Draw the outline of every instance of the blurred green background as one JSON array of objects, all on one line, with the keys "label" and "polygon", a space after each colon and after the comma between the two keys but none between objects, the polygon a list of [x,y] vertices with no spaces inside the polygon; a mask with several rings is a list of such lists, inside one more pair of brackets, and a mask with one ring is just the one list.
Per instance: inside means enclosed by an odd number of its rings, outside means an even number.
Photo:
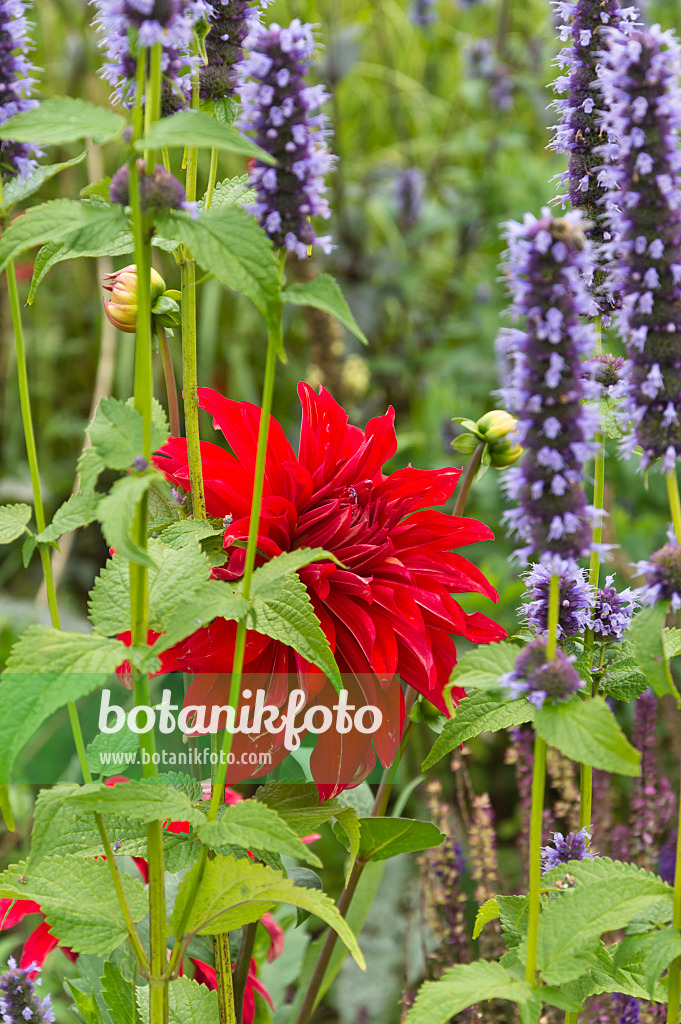
[{"label": "blurred green background", "polygon": [[[266,18],[285,22],[296,16],[318,24],[319,60],[315,73],[333,95],[327,106],[340,163],[330,180],[331,231],[337,246],[332,255],[287,267],[291,278],[327,271],[336,276],[371,344],[367,349],[322,316],[289,307],[286,337],[289,362],[279,366],[274,410],[294,444],[299,422],[296,382],[324,383],[359,425],[394,405],[399,446],[392,468],[409,463],[424,468],[463,464],[450,448],[454,416],[478,417],[496,404],[490,393],[498,385],[494,346],[506,303],[499,267],[501,223],[550,203],[555,193],[552,178],[564,169],[565,159],[546,150],[556,116],[549,107],[557,43],[553,14],[546,0],[438,0],[432,25],[415,26],[406,0],[275,0]],[[111,268],[106,261],[80,260],[54,267],[25,316],[32,398],[48,515],[69,495],[94,396],[107,392],[126,399],[132,392],[133,337],[115,333],[103,316],[100,276]],[[260,319],[248,302],[211,280],[201,286],[199,301],[199,382],[239,399],[259,400],[266,337]],[[85,0],[34,0],[36,55],[42,95],[67,94],[106,104],[108,90],[97,74],[100,58],[91,24],[93,9]],[[607,540],[623,545],[613,558],[620,580],[629,578],[629,562],[646,556],[663,540],[667,518],[665,489],[655,474],[647,481],[613,456],[607,466]],[[0,291],[0,501],[31,501],[18,401],[12,339],[5,293]],[[505,505],[498,473],[491,471],[473,489],[467,511],[493,527],[498,539],[468,552],[500,591],[497,617],[512,632],[523,583],[509,561],[512,547],[498,524]],[[48,621],[37,558],[24,573],[18,544],[0,551],[0,663],[17,632],[32,621]],[[66,627],[85,630],[86,597],[107,550],[95,525],[80,532],[59,558],[60,598]],[[488,790],[508,840],[517,832],[512,769],[504,765],[504,742],[477,743],[472,771],[476,791]],[[87,160],[49,183],[41,198],[76,194],[90,181],[116,171],[123,156],[113,146],[89,150]],[[35,739],[25,756],[41,755],[74,774],[66,713],[56,716]],[[681,12],[677,0],[649,4],[646,19],[680,30]],[[402,777],[415,775],[433,737],[423,725]],[[26,828],[0,841],[0,854],[16,860]],[[168,287],[179,287],[179,272],[171,257],[156,257]],[[19,816],[28,827],[32,793],[18,788]],[[223,159],[219,178],[244,173],[243,163]],[[26,294],[33,263],[27,259],[17,268]],[[94,704],[84,712],[89,736],[94,732]],[[470,599],[465,607],[490,612],[489,603]],[[408,810],[425,813],[417,789]],[[344,1012],[339,998],[335,1011],[344,1022],[361,1019]],[[76,154],[73,148],[49,154],[54,161]],[[331,876],[340,881],[341,861],[337,851]],[[202,425],[204,437],[214,439],[208,417]],[[446,762],[439,772],[448,788]]]}]

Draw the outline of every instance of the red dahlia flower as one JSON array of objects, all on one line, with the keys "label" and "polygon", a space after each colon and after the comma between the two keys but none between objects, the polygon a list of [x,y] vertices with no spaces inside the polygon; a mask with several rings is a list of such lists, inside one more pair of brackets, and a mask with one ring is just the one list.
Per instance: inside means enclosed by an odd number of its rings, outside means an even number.
[{"label": "red dahlia flower", "polygon": [[[479,522],[433,510],[451,498],[461,472],[456,468],[428,471],[407,467],[385,475],[382,467],[397,451],[393,410],[370,421],[364,431],[349,424],[347,414],[328,393],[301,383],[298,390],[303,409],[299,448],[295,453],[276,419],[270,424],[258,542],[259,562],[298,548],[322,547],[334,554],[342,566],[327,560],[308,565],[299,574],[338,663],[352,705],[377,705],[383,712],[383,727],[373,736],[326,732],[312,753],[311,769],[323,799],[364,780],[374,766],[377,753],[384,766],[393,761],[401,737],[404,702],[397,676],[447,714],[443,693],[457,658],[452,634],[480,644],[504,639],[505,630],[481,613],[466,614],[452,594],[479,592],[496,601],[499,596],[480,571],[454,549],[493,538],[492,530]],[[199,400],[233,451],[203,441],[201,448],[207,513],[225,520],[225,564],[213,570],[213,577],[231,582],[242,577],[252,496],[260,410],[250,403],[232,401],[209,389],[199,389]],[[163,669],[198,673],[186,697],[186,705],[226,705],[237,623],[218,619],[174,647],[164,656]],[[291,681],[307,693],[308,705],[332,706],[338,701],[333,685],[290,647],[250,631],[247,636],[244,672],[267,678],[267,702],[283,708]],[[259,769],[239,762],[228,767],[231,782],[267,772],[287,754],[280,737],[267,733],[255,738],[239,733],[233,737],[232,752],[270,751],[273,760]],[[174,485],[190,490],[186,439],[171,438],[154,459]],[[465,691],[453,689],[454,701]]]}]

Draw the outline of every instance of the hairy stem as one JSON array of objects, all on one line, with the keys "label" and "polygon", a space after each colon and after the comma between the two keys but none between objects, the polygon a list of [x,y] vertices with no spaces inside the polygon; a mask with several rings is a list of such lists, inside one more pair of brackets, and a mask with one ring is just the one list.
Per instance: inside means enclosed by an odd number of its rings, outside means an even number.
[{"label": "hairy stem", "polygon": [[486,445],[483,441],[474,451],[459,490],[457,496],[453,512],[454,517],[462,515],[470,490],[481,464],[482,457],[484,453]]},{"label": "hairy stem", "polygon": [[218,980],[217,988],[218,996],[219,1024],[236,1024],[237,1020],[233,987],[231,957],[228,933],[214,936],[213,941],[215,956],[216,975]]}]

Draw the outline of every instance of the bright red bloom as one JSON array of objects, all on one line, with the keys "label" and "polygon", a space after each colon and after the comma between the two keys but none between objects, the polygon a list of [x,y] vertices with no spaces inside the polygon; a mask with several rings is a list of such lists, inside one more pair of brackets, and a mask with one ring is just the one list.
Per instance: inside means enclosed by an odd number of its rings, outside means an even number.
[{"label": "bright red bloom", "polygon": [[[432,510],[452,497],[461,471],[451,468],[427,472],[409,467],[385,475],[382,468],[397,450],[393,410],[370,421],[365,430],[349,425],[347,415],[327,392],[299,384],[303,414],[297,455],[274,418],[270,424],[258,548],[266,559],[297,548],[322,547],[336,555],[343,567],[326,560],[306,566],[299,572],[344,678],[351,705],[377,705],[383,712],[383,727],[372,738],[352,731],[348,736],[329,731],[313,750],[311,768],[323,798],[366,779],[378,756],[385,766],[393,761],[402,732],[403,698],[397,675],[447,715],[443,692],[457,658],[452,633],[479,644],[502,640],[506,631],[481,613],[466,614],[452,595],[478,591],[497,601],[497,593],[478,569],[453,549],[494,537],[491,530],[479,522]],[[260,410],[249,403],[230,401],[211,389],[199,389],[199,405],[211,414],[234,454],[213,443],[201,443],[207,514],[225,519],[225,565],[213,570],[213,577],[231,582],[242,577],[252,495]],[[237,624],[218,619],[166,653],[163,669],[200,673],[187,694],[186,705],[225,705]],[[248,632],[244,671],[269,677],[268,702],[282,707],[288,698],[287,676],[308,693],[308,702],[332,707],[338,698],[331,684],[291,648],[256,633]],[[271,751],[272,761],[259,770],[236,764],[228,771],[232,782],[268,771],[287,754],[278,736],[233,737],[232,751]],[[173,438],[157,454],[155,462],[175,485],[190,490],[186,440]]]},{"label": "bright red bloom", "polygon": [[[32,901],[26,900],[0,899],[0,931],[13,927],[22,921],[24,917],[35,914],[43,916],[43,920],[29,936],[24,945],[19,964],[20,968],[26,968],[34,964],[38,968],[42,967],[48,954],[59,945],[59,939],[51,933],[50,928],[44,918],[40,905]],[[61,946],[62,950],[68,958],[75,962],[77,956],[69,948]]]}]

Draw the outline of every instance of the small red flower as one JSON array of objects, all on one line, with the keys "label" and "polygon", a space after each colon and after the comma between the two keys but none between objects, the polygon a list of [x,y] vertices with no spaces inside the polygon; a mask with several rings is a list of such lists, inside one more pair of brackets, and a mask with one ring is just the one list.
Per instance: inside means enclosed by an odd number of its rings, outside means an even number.
[{"label": "small red flower", "polygon": [[[480,644],[504,639],[505,630],[481,613],[466,614],[453,595],[478,591],[496,602],[499,596],[480,571],[454,549],[493,538],[492,530],[479,522],[433,510],[451,498],[461,472],[456,468],[428,471],[407,467],[385,475],[382,467],[397,451],[393,410],[370,421],[364,431],[349,424],[347,414],[323,388],[319,394],[302,382],[298,388],[303,410],[299,447],[296,454],[275,419],[270,424],[258,542],[259,562],[298,548],[322,547],[334,554],[343,566],[330,561],[311,563],[299,572],[343,676],[351,705],[376,705],[383,711],[383,728],[371,737],[353,730],[348,735],[327,731],[312,752],[311,768],[323,799],[364,780],[374,767],[376,753],[384,766],[393,761],[401,737],[404,703],[397,675],[447,715],[443,693],[457,658],[452,634]],[[260,410],[249,403],[232,401],[209,389],[199,389],[199,405],[211,414],[234,454],[213,443],[201,443],[207,514],[225,520],[225,564],[213,570],[214,577],[230,582],[242,577],[253,487]],[[213,706],[226,704],[237,624],[219,619],[182,641],[164,656],[163,669],[197,673],[184,704]],[[288,699],[289,679],[307,692],[308,703],[332,707],[338,700],[332,685],[294,650],[255,632],[247,633],[244,671],[268,678],[267,702],[282,707]],[[270,751],[273,760],[259,769],[243,762],[229,766],[230,782],[266,773],[287,754],[281,736],[233,737],[232,752]],[[154,460],[174,485],[190,490],[186,440],[172,437]],[[453,689],[455,701],[465,691]]]}]

